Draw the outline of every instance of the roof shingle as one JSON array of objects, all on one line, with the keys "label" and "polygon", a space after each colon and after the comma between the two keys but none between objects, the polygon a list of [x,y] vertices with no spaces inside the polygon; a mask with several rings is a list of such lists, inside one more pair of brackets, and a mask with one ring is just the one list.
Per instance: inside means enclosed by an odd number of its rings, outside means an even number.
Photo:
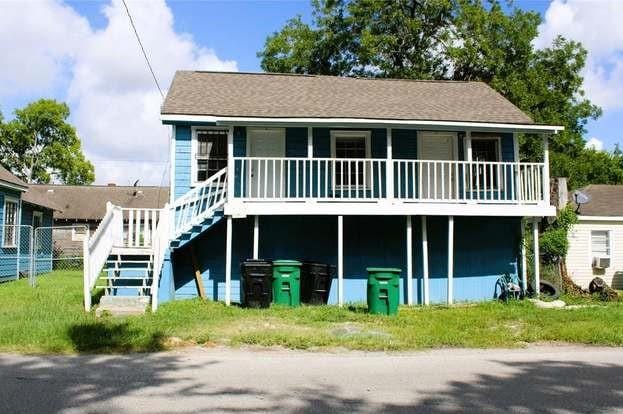
[{"label": "roof shingle", "polygon": [[532,120],[525,114],[501,95],[483,82],[432,81],[355,78],[327,76],[259,73],[237,73],[190,71],[177,71],[162,108],[162,115],[195,115],[282,118],[344,118],[400,120],[451,121],[522,124],[533,124]]},{"label": "roof shingle", "polygon": [[[598,216],[623,217],[623,185],[613,185],[591,184],[579,190],[591,197],[589,202],[576,207],[578,214],[584,216]],[[570,194],[571,202],[576,203],[572,194]]]},{"label": "roof shingle", "polygon": [[104,217],[106,210],[106,202],[109,201],[118,206],[132,208],[162,208],[169,199],[169,187],[145,186],[138,187],[128,186],[86,186],[58,185],[31,185],[28,192],[32,197],[41,200],[45,200],[58,206],[54,214],[54,219],[79,220],[100,220]]}]

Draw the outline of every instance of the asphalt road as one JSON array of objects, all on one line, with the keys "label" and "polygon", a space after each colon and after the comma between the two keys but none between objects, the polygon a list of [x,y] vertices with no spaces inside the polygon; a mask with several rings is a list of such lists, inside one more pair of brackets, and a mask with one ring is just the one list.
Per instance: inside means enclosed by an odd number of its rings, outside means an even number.
[{"label": "asphalt road", "polygon": [[463,413],[467,412],[576,413],[623,412],[623,348],[549,346],[514,350],[443,350],[404,354],[344,352],[330,353],[212,349],[193,348],[175,352],[116,356],[34,356],[0,355],[0,413],[66,413],[259,412],[356,412]]}]

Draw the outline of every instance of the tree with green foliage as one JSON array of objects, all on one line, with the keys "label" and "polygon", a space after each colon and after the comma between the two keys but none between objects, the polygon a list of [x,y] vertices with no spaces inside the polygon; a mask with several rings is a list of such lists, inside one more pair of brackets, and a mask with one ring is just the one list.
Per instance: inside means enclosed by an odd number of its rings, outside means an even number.
[{"label": "tree with green foliage", "polygon": [[[594,170],[597,166],[590,163],[575,163],[577,158],[608,157],[602,154],[586,153],[584,136],[587,121],[601,116],[601,110],[587,99],[582,88],[583,79],[581,73],[585,65],[587,52],[580,43],[557,37],[548,48],[536,49],[534,44],[542,18],[539,14],[514,8],[506,13],[499,1],[465,0],[313,0],[313,24],[305,24],[299,16],[289,20],[281,30],[268,36],[263,50],[258,53],[263,70],[274,72],[423,79],[483,81],[499,92],[539,123],[565,126],[565,130],[550,139],[551,175],[568,175],[572,186],[584,185],[586,181],[605,178],[603,172]],[[521,137],[522,159],[537,160],[542,156],[542,141],[533,137]],[[622,182],[617,171],[607,178]]]},{"label": "tree with green foliage", "polygon": [[94,168],[92,163],[86,159],[82,151],[81,142],[74,127],[66,121],[71,113],[67,104],[48,99],[41,99],[28,105],[22,109],[15,109],[15,118],[7,122],[3,122],[0,116],[0,158],[3,165],[17,176],[29,183],[49,183],[54,180],[66,184],[91,184],[94,180]]}]

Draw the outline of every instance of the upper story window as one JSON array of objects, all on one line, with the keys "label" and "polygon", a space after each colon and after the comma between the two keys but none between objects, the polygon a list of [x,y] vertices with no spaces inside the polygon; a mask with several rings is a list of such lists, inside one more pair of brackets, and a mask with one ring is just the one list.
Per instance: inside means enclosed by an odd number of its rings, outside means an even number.
[{"label": "upper story window", "polygon": [[193,181],[195,183],[204,181],[211,176],[227,166],[227,141],[228,131],[223,129],[198,129],[195,131]]},{"label": "upper story window", "polygon": [[500,156],[500,141],[498,137],[494,138],[472,138],[472,158],[474,161],[497,162],[501,161]]},{"label": "upper story window", "polygon": [[10,197],[5,197],[4,206],[4,230],[2,238],[4,248],[5,247],[15,247],[17,242],[17,230],[18,221],[19,205],[18,200]]},{"label": "upper story window", "polygon": [[334,177],[336,185],[341,186],[362,186],[365,182],[369,183],[369,177],[368,164],[362,160],[371,157],[370,131],[331,131],[331,150],[333,158],[342,159],[357,159],[361,161],[355,161],[335,162]]},{"label": "upper story window", "polygon": [[[472,149],[472,160],[480,162],[497,162],[501,161],[501,146],[499,137],[472,137],[471,145]],[[487,164],[480,164],[473,171],[473,178],[474,182],[478,181],[481,189],[494,189],[498,188],[498,176],[502,175],[503,171],[499,170],[502,166]]]}]

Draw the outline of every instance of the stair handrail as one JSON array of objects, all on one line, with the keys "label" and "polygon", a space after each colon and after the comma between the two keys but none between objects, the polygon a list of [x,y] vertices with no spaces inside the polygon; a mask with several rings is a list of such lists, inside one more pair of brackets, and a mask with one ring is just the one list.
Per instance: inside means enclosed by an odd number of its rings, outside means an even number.
[{"label": "stair handrail", "polygon": [[156,311],[158,307],[158,292],[160,275],[162,268],[166,251],[169,246],[170,238],[170,213],[171,211],[168,202],[160,212],[159,219],[156,228],[154,238],[152,243],[153,255],[153,270],[152,277],[151,300],[152,313]]},{"label": "stair handrail", "polygon": [[83,277],[84,299],[85,310],[90,312],[91,306],[91,291],[95,285],[110,253],[113,247],[123,241],[123,217],[121,208],[107,201],[106,206],[106,213],[104,217],[93,234],[84,245],[87,249],[83,253],[83,259],[86,264]]},{"label": "stair handrail", "polygon": [[227,167],[225,167],[189,191],[175,202],[171,209],[172,218],[174,223],[172,230],[172,239],[177,237],[214,213],[219,208],[223,206],[227,200]]}]

